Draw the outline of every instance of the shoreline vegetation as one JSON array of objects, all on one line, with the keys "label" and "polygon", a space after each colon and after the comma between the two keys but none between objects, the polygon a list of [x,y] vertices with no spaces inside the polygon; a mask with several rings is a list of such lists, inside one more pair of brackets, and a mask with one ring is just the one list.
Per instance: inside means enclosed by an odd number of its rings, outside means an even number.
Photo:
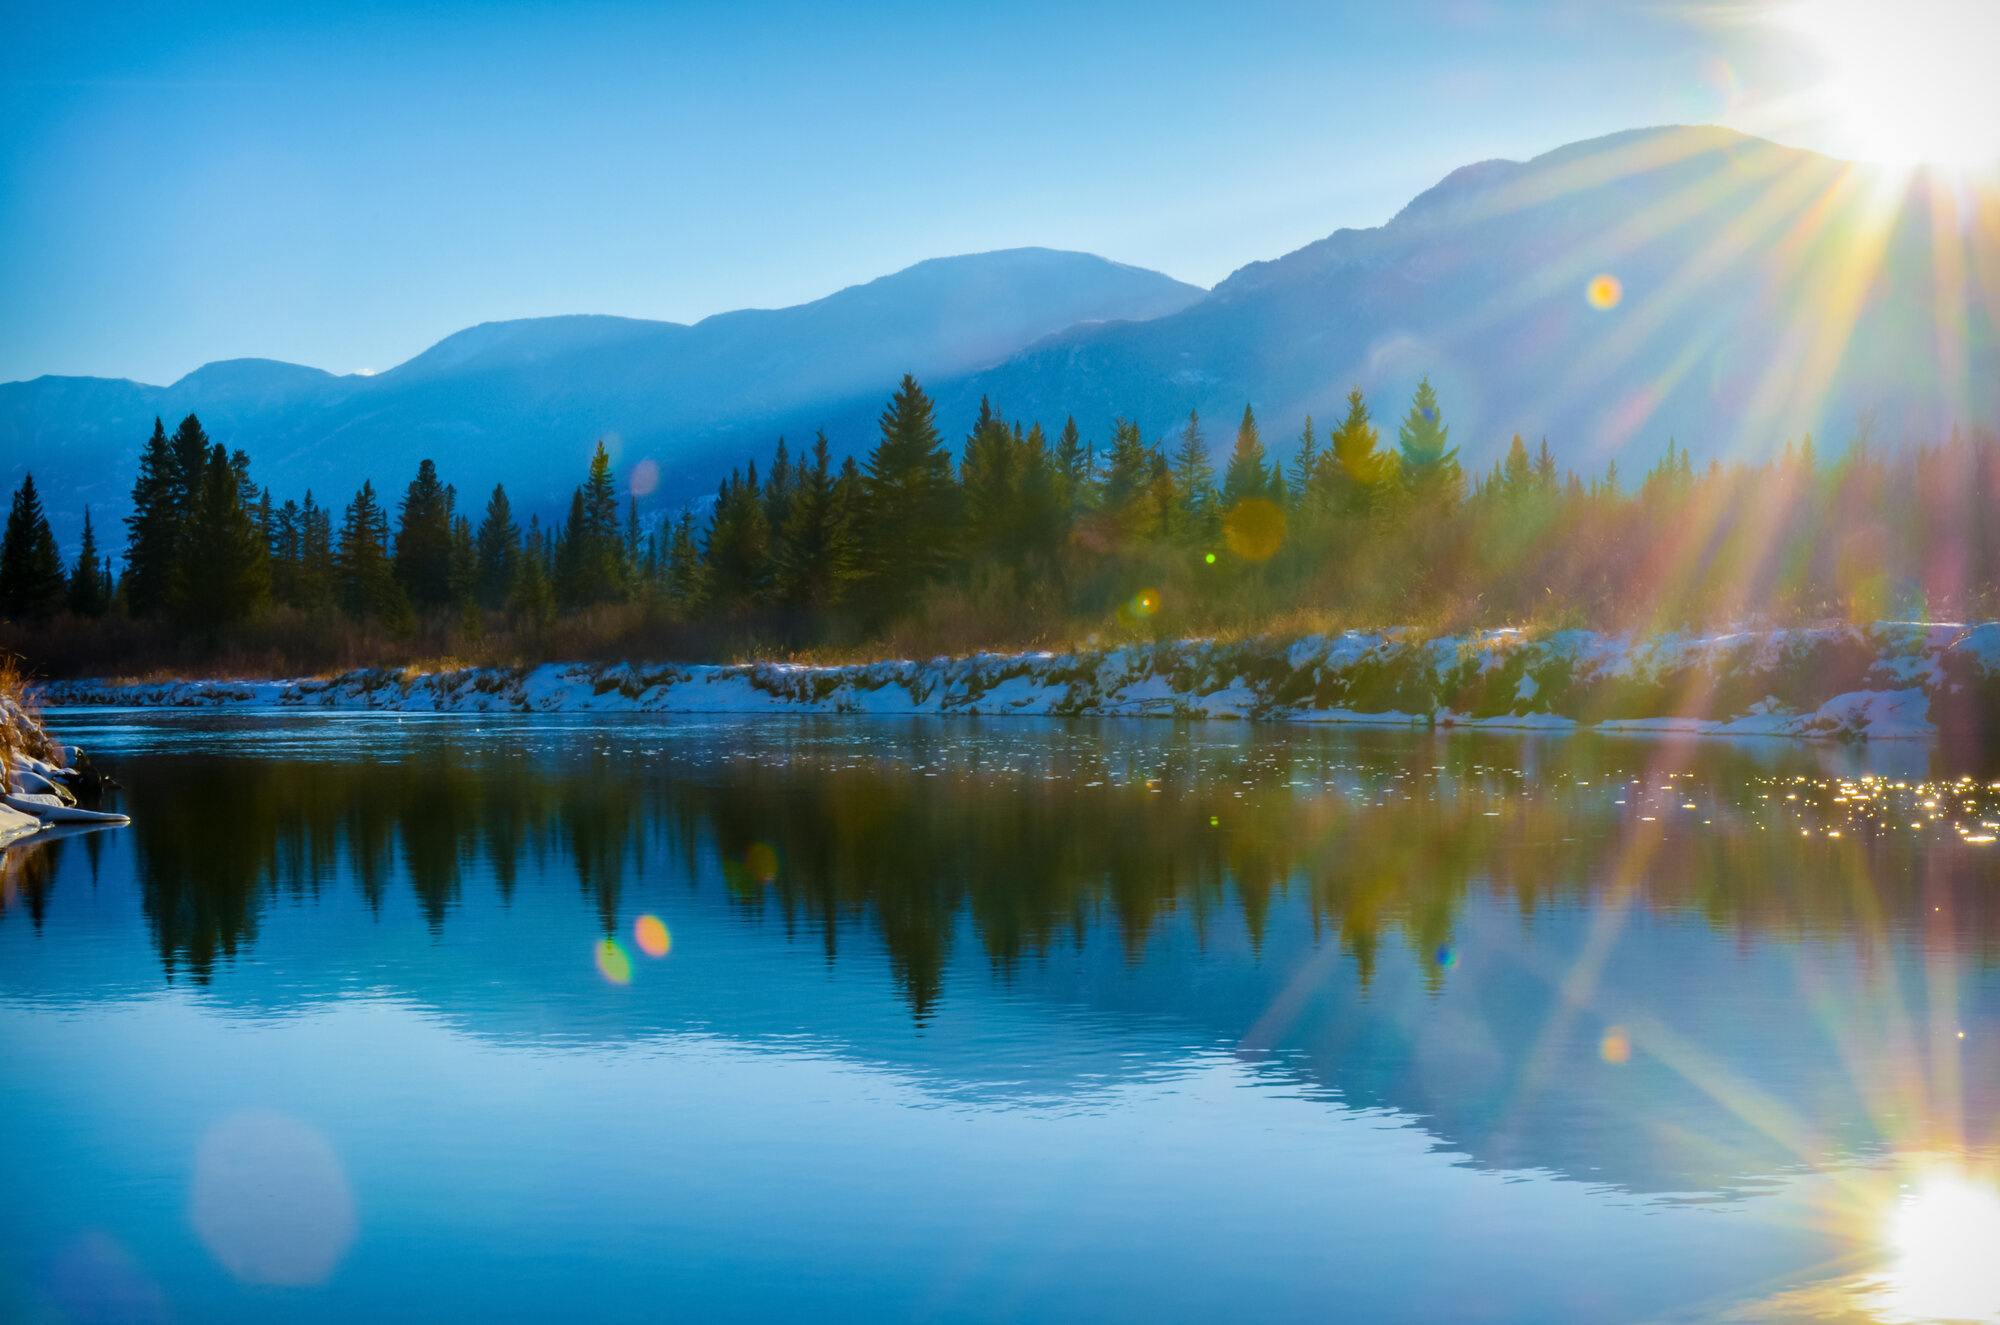
[{"label": "shoreline vegetation", "polygon": [[477,521],[428,459],[392,507],[368,481],[343,507],[258,488],[248,453],[211,442],[193,414],[170,433],[159,419],[143,448],[120,560],[106,551],[88,511],[73,555],[57,548],[31,474],[13,496],[0,555],[0,644],[40,681],[361,675],[376,669],[516,672],[539,665],[872,664],[882,659],[1244,648],[1402,626],[1394,637],[1458,641],[1512,630],[1538,639],[1581,630],[1645,639],[1817,629],[1887,620],[1988,619],[2000,611],[2000,436],[1988,430],[1878,450],[1867,415],[1831,461],[1806,437],[1766,458],[1696,466],[1676,440],[1634,486],[1611,465],[1586,478],[1516,435],[1488,473],[1466,477],[1437,396],[1425,381],[1388,439],[1358,387],[1330,431],[1307,418],[1293,442],[1268,449],[1247,405],[1218,474],[1204,422],[1193,412],[1171,436],[1149,438],[1122,416],[1105,437],[1087,441],[1072,416],[1053,436],[982,403],[980,419],[956,449],[946,446],[920,384],[906,376],[883,410],[872,447],[839,463],[824,432],[796,457],[781,437],[769,462],[733,470],[707,502],[641,511],[659,483],[650,460],[619,476],[600,441],[562,519],[521,523],[497,485]]},{"label": "shoreline vegetation", "polygon": [[1205,718],[1880,740],[2000,732],[2000,625],[1879,622],[1870,625],[1646,636],[1565,630],[1531,633],[1511,629],[1439,638],[1413,631],[1355,632],[1290,639],[1167,642],[1076,653],[1040,652],[849,664],[556,664],[434,669],[364,669],[322,678],[268,681],[50,682],[35,688],[47,705],[224,706],[440,712],[852,713]]}]

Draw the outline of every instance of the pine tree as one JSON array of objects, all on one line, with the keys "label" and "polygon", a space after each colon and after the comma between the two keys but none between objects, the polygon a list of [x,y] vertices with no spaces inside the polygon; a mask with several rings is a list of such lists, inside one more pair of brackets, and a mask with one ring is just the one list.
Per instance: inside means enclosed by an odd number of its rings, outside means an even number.
[{"label": "pine tree", "polygon": [[399,521],[392,558],[396,578],[411,606],[420,613],[434,612],[449,605],[452,599],[450,586],[452,502],[432,460],[424,458],[398,506]]},{"label": "pine tree", "polygon": [[333,610],[336,604],[336,588],[339,576],[335,552],[331,510],[317,504],[308,488],[300,512],[301,543],[295,605],[308,612],[321,613]]},{"label": "pine tree", "polygon": [[336,557],[340,587],[339,598],[344,611],[356,618],[374,618],[393,632],[409,626],[410,608],[390,560],[388,515],[375,495],[372,484],[366,481],[344,513]]},{"label": "pine tree", "polygon": [[1156,445],[1145,443],[1138,423],[1122,418],[1114,419],[1112,444],[1106,455],[1097,504],[1114,521],[1119,538],[1129,542],[1142,542],[1161,535],[1172,505],[1171,478],[1166,460]]},{"label": "pine tree", "polygon": [[261,494],[250,473],[250,460],[244,449],[238,448],[230,453],[228,462],[235,478],[239,499],[246,509],[253,509],[261,506]]},{"label": "pine tree", "polygon": [[124,588],[128,610],[135,617],[149,616],[164,610],[170,592],[177,549],[179,521],[175,504],[174,455],[161,421],[157,417],[153,433],[142,452],[132,495],[133,512],[124,521],[127,532]]},{"label": "pine tree", "polygon": [[1017,502],[1019,482],[1017,436],[992,410],[986,397],[982,397],[979,417],[965,444],[961,469],[965,514],[967,550],[976,558],[1002,558],[1015,547],[1018,519]]},{"label": "pine tree", "polygon": [[703,570],[695,527],[695,518],[691,511],[684,509],[675,522],[667,550],[666,590],[668,599],[677,614],[683,618],[691,617],[698,609],[705,596]]},{"label": "pine tree", "polygon": [[870,453],[862,482],[862,515],[856,532],[861,588],[872,611],[881,618],[906,609],[924,586],[940,576],[951,561],[955,494],[950,457],[934,424],[932,404],[914,378],[907,374],[880,418],[880,440]]},{"label": "pine tree", "polygon": [[538,631],[554,616],[555,596],[548,572],[550,557],[547,537],[540,528],[538,517],[532,517],[515,562],[514,576],[506,602],[507,609],[513,619]]},{"label": "pine tree", "polygon": [[303,521],[301,508],[296,500],[290,499],[274,512],[269,524],[268,543],[271,571],[271,591],[274,602],[294,607],[299,606],[299,587],[302,574],[303,548]]},{"label": "pine tree", "polygon": [[1304,505],[1308,500],[1314,479],[1318,472],[1321,458],[1312,417],[1308,414],[1295,452],[1287,494],[1295,505]]},{"label": "pine tree", "polygon": [[1023,438],[1018,436],[1015,444],[1018,461],[1016,508],[1015,546],[1008,554],[1018,573],[1024,573],[1034,564],[1050,572],[1060,572],[1058,553],[1067,523],[1063,480],[1040,423],[1034,423]]},{"label": "pine tree", "polygon": [[477,593],[481,604],[490,610],[497,610],[504,605],[513,584],[520,548],[521,534],[511,515],[511,506],[502,486],[496,483],[477,534],[478,580]]},{"label": "pine tree", "polygon": [[109,600],[89,510],[86,505],[78,558],[69,576],[65,595],[68,609],[77,616],[91,618],[102,616],[108,608]]},{"label": "pine tree", "polygon": [[1415,392],[1410,412],[1399,429],[1399,466],[1404,490],[1422,504],[1437,502],[1453,504],[1461,497],[1464,482],[1457,458],[1457,448],[1447,447],[1448,428],[1444,425],[1434,389],[1425,376]]},{"label": "pine tree", "polygon": [[1553,498],[1557,492],[1559,478],[1554,458],[1544,435],[1533,463],[1533,473],[1536,490],[1545,498]]},{"label": "pine tree", "polygon": [[1328,438],[1329,464],[1322,466],[1321,473],[1329,510],[1350,519],[1365,516],[1380,506],[1395,477],[1395,455],[1377,450],[1379,435],[1372,423],[1362,392],[1356,386],[1347,395],[1348,412],[1340,425]]},{"label": "pine tree", "polygon": [[766,521],[769,528],[774,531],[781,529],[788,516],[796,482],[799,476],[799,467],[794,466],[789,457],[786,440],[781,434],[777,442],[773,461],[763,488]]},{"label": "pine tree", "polygon": [[253,514],[253,522],[256,534],[265,550],[268,561],[277,516],[272,496],[267,487],[261,494]]},{"label": "pine tree", "polygon": [[836,479],[831,467],[829,442],[823,430],[815,435],[810,466],[800,465],[799,480],[780,536],[776,572],[776,591],[780,602],[795,610],[824,610],[838,602],[852,576],[852,546],[836,497]]},{"label": "pine tree", "polygon": [[595,449],[584,488],[586,528],[591,539],[594,567],[593,601],[614,601],[623,596],[624,586],[618,551],[618,514],[615,483],[611,475],[608,451],[600,439]]},{"label": "pine tree", "polygon": [[771,584],[770,530],[753,461],[746,474],[738,469],[720,486],[703,549],[706,572],[706,602],[710,609],[723,615],[765,601]]},{"label": "pine tree", "polygon": [[1274,495],[1282,496],[1282,480],[1268,464],[1252,408],[1247,403],[1224,477],[1223,502],[1225,508],[1232,508],[1246,500],[1255,499],[1272,500]]},{"label": "pine tree", "polygon": [[628,502],[620,550],[621,574],[628,593],[636,590],[643,575],[640,523],[635,496],[628,495]]},{"label": "pine tree", "polygon": [[30,473],[13,495],[4,535],[0,540],[0,615],[10,619],[46,619],[63,605],[66,585],[60,554]]},{"label": "pine tree", "polygon": [[247,470],[233,465],[227,450],[220,443],[211,446],[196,504],[188,522],[174,584],[171,612],[178,623],[206,637],[260,610],[268,599],[269,573],[266,548],[241,494],[239,475]]},{"label": "pine tree", "polygon": [[463,613],[471,608],[470,620],[477,621],[477,592],[479,580],[479,561],[474,533],[469,518],[463,515],[454,515],[451,529],[448,583],[451,604]]},{"label": "pine tree", "polygon": [[169,444],[171,460],[169,471],[170,498],[177,538],[184,533],[200,499],[205,476],[210,442],[196,415],[190,413],[182,420]]},{"label": "pine tree", "polygon": [[608,453],[601,439],[596,445],[585,484],[576,490],[559,545],[555,586],[558,603],[567,607],[580,607],[622,599],[626,591],[615,488]]},{"label": "pine tree", "polygon": [[1090,447],[1083,445],[1074,417],[1069,416],[1059,436],[1053,463],[1061,490],[1063,510],[1066,518],[1072,519],[1089,504],[1090,486],[1095,467],[1095,458]]},{"label": "pine tree", "polygon": [[1498,496],[1506,504],[1517,506],[1529,501],[1535,494],[1535,479],[1534,468],[1522,439],[1517,432],[1511,439],[1508,451],[1498,473]]},{"label": "pine tree", "polygon": [[1172,535],[1177,543],[1190,547],[1212,546],[1218,537],[1220,525],[1220,500],[1214,485],[1214,474],[1208,451],[1208,444],[1196,410],[1191,409],[1171,465],[1171,474],[1175,496],[1175,520]]}]

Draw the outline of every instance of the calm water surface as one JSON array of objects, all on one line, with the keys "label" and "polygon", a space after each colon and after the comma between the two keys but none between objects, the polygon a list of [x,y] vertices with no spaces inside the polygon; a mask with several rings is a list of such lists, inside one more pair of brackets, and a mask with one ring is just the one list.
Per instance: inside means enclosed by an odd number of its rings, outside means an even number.
[{"label": "calm water surface", "polygon": [[85,711],[55,721],[120,776],[134,825],[7,851],[0,879],[0,1320],[1253,1319],[1501,1321],[2000,1319],[2000,789],[1937,751],[1136,723],[197,715]]}]

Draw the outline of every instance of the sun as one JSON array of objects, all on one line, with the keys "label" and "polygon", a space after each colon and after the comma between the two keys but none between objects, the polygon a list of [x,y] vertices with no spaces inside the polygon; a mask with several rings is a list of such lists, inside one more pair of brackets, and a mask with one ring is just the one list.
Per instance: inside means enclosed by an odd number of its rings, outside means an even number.
[{"label": "sun", "polygon": [[1825,123],[1841,155],[1894,165],[1932,164],[1961,169],[1990,166],[2000,161],[2000,80],[1993,75],[1992,56],[2000,47],[2000,5],[1987,0],[1791,0],[1773,11],[1778,24],[1802,39],[1825,76],[1804,98],[1806,114]]}]

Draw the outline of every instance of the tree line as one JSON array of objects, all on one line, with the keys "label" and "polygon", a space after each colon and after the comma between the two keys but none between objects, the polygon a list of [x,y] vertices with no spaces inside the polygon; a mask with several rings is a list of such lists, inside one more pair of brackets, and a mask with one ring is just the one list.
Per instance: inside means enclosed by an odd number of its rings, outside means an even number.
[{"label": "tree line", "polygon": [[1597,625],[1692,622],[1740,612],[1809,616],[1991,609],[2000,572],[2000,540],[1983,516],[2000,489],[2000,440],[1987,432],[1878,456],[1866,421],[1839,458],[1823,462],[1809,437],[1765,463],[1711,464],[1699,474],[1677,441],[1629,491],[1614,465],[1587,480],[1516,435],[1489,472],[1466,478],[1432,384],[1422,381],[1388,441],[1358,387],[1324,437],[1309,416],[1284,457],[1269,449],[1247,404],[1217,474],[1205,422],[1192,410],[1172,437],[1152,437],[1121,416],[1100,445],[1086,441],[1072,416],[1051,439],[1040,423],[1006,419],[988,401],[954,454],[920,385],[907,375],[882,412],[873,446],[838,463],[823,431],[796,457],[782,438],[761,474],[754,459],[720,481],[712,502],[649,519],[622,493],[600,442],[562,520],[517,522],[506,491],[495,485],[476,521],[427,459],[392,508],[368,481],[338,510],[306,494],[280,503],[252,480],[250,457],[211,441],[192,413],[169,435],[159,420],[142,453],[118,576],[86,517],[76,559],[63,564],[30,476],[15,493],[0,554],[0,613],[15,620],[125,613],[206,640],[270,609],[374,623],[394,635],[431,621],[476,637],[492,623],[527,632],[596,607],[626,604],[667,621],[737,625],[745,636],[793,645],[880,638],[915,620],[960,614],[995,644],[1101,623],[1134,631],[1266,625],[1306,617],[1461,622],[1527,619]]}]

